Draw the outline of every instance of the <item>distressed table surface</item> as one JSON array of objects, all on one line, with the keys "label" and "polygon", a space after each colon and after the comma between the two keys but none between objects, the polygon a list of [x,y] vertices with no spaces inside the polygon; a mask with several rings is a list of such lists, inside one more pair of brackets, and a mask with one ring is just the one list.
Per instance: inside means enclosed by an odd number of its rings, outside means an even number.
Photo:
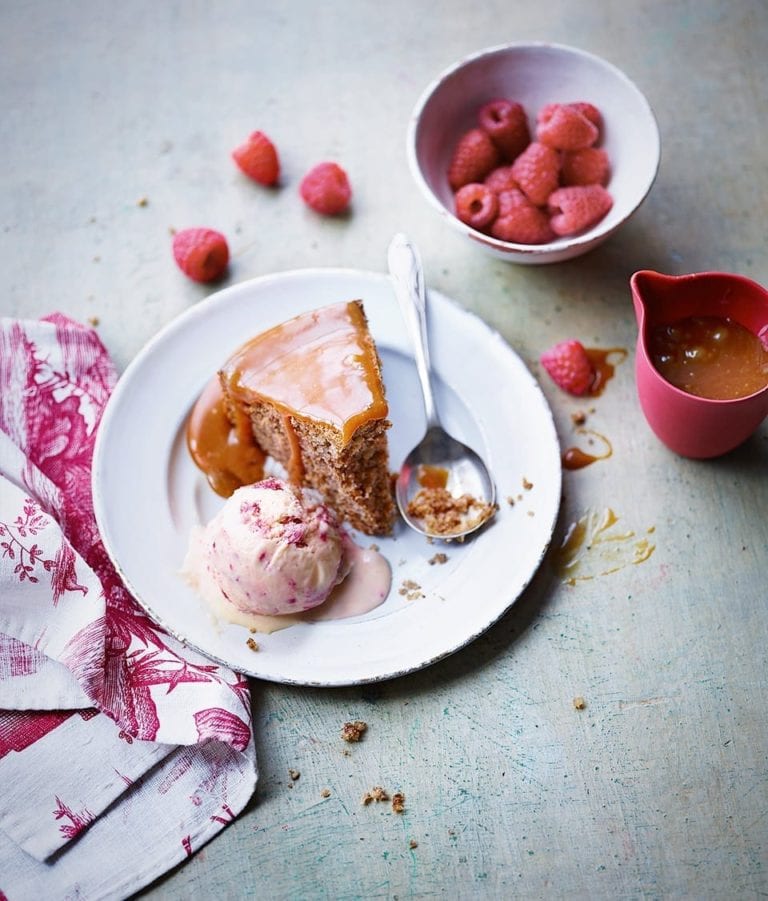
[{"label": "distressed table surface", "polygon": [[[591,346],[628,348],[629,356],[589,415],[588,425],[611,441],[612,457],[565,476],[555,545],[582,514],[614,511],[618,568],[590,557],[594,578],[566,585],[551,553],[525,593],[498,625],[463,651],[419,674],[386,683],[333,691],[253,684],[260,781],[249,808],[210,845],[141,894],[150,899],[241,898],[758,897],[768,893],[767,572],[768,550],[768,427],[726,458],[706,463],[678,459],[656,441],[640,415],[633,378],[635,328],[627,279],[639,267],[674,273],[723,268],[767,284],[768,8],[762,0],[662,0],[444,3],[293,0],[210,3],[7,0],[0,6],[2,314],[35,317],[56,309],[81,320],[98,316],[100,334],[121,369],[163,325],[211,292],[182,278],[171,260],[169,229],[203,223],[229,234],[234,258],[228,282],[292,268],[339,265],[384,272],[389,236],[403,229],[419,244],[430,283],[498,329],[539,376],[538,354],[556,340],[575,335]],[[662,130],[662,165],[653,192],[634,219],[606,245],[580,260],[539,268],[518,267],[486,258],[443,227],[417,194],[406,168],[403,133],[422,87],[458,57],[486,46],[517,40],[551,40],[580,46],[621,66],[649,97]],[[309,163],[336,158],[348,169],[356,192],[352,217],[326,222],[304,210],[294,191]],[[286,187],[273,193],[250,188],[226,160],[230,149],[254,127],[274,135],[283,156]],[[572,415],[580,405],[542,379],[564,448],[574,441]],[[386,804],[361,805],[362,794],[376,784],[406,794],[406,810],[399,816]],[[352,718],[369,723],[363,742],[345,745],[340,726]],[[647,561],[632,565],[630,550],[641,539],[655,548]]]}]

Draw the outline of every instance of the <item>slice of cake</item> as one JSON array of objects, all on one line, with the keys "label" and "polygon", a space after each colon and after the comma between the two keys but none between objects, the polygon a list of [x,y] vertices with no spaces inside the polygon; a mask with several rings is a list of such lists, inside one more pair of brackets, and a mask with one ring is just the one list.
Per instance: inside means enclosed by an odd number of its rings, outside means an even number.
[{"label": "slice of cake", "polygon": [[390,426],[379,358],[360,300],[335,304],[304,313],[251,339],[232,355],[218,373],[219,391],[209,385],[189,420],[188,442],[193,458],[209,477],[214,488],[226,496],[247,479],[253,482],[264,453],[283,464],[291,481],[317,489],[340,517],[367,534],[388,534],[391,530],[395,512],[391,489],[386,432]]}]

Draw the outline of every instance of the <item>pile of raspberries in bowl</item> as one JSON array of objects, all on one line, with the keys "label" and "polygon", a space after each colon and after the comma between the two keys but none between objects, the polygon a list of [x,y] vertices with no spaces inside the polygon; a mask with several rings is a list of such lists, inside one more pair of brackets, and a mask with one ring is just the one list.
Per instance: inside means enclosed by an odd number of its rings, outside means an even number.
[{"label": "pile of raspberries in bowl", "polygon": [[606,240],[637,210],[655,181],[660,157],[660,138],[655,118],[645,97],[624,73],[606,61],[584,51],[556,44],[508,44],[481,51],[451,66],[428,87],[416,105],[408,130],[407,147],[409,166],[420,191],[448,224],[490,255],[513,262],[531,264],[557,262],[581,255]]},{"label": "pile of raspberries in bowl", "polygon": [[606,151],[598,144],[603,123],[601,113],[593,104],[584,101],[565,104],[549,103],[538,112],[534,136],[530,132],[527,113],[519,102],[499,98],[484,104],[478,112],[478,125],[462,135],[455,148],[447,172],[448,182],[455,194],[455,214],[463,223],[503,241],[524,244],[546,244],[558,237],[576,236],[597,224],[613,206],[612,196],[606,188],[610,175],[610,161]]}]

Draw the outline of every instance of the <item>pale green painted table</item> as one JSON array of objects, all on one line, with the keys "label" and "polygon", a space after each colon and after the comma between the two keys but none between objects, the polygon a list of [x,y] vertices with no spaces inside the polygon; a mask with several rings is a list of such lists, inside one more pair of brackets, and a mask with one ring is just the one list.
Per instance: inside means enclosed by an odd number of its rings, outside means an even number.
[{"label": "pale green painted table", "polygon": [[[631,350],[587,422],[614,447],[610,459],[564,476],[564,499],[555,539],[586,510],[614,510],[616,534],[630,532],[656,546],[648,561],[572,585],[564,584],[549,557],[524,595],[497,626],[465,650],[425,671],[395,682],[334,691],[254,684],[255,725],[261,776],[255,799],[242,816],[189,862],[147,890],[146,898],[551,898],[758,897],[768,893],[767,655],[768,429],[724,459],[705,463],[677,459],[656,441],[642,419],[635,395],[629,274],[644,267],[675,273],[715,268],[739,272],[767,285],[768,6],[761,0],[518,2],[226,2],[3,2],[0,6],[2,313],[34,317],[57,309],[82,320],[98,316],[100,335],[122,368],[161,326],[209,293],[180,276],[169,254],[169,228],[204,223],[230,234],[234,257],[230,281],[301,267],[346,266],[384,272],[389,236],[404,229],[419,243],[430,283],[498,329],[538,374],[538,353],[571,334],[590,345]],[[425,83],[455,58],[483,47],[516,40],[552,40],[579,46],[617,63],[644,89],[659,119],[663,149],[659,179],[641,211],[617,237],[582,260],[541,268],[516,267],[486,258],[444,228],[416,193],[405,163],[404,134],[409,114]],[[354,213],[347,221],[322,221],[305,211],[293,192],[308,161],[342,160],[354,181]],[[288,187],[278,193],[245,190],[235,169],[219,163],[244,134],[261,126],[281,145]],[[565,448],[574,440],[571,414],[581,406],[542,379]],[[396,816],[386,804],[361,805],[361,795],[375,784],[406,793],[406,812]],[[340,725],[351,718],[369,723],[364,742],[349,747],[340,740]]]}]

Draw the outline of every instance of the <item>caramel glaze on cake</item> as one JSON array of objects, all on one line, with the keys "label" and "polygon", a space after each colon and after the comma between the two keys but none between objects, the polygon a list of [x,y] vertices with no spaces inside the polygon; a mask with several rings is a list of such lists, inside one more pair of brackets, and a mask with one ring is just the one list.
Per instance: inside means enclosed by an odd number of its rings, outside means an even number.
[{"label": "caramel glaze on cake", "polygon": [[338,515],[366,534],[389,534],[395,514],[388,463],[386,432],[390,425],[378,354],[369,330],[362,303],[355,300],[304,313],[253,338],[234,353],[201,395],[188,421],[187,440],[191,455],[217,493],[227,497],[238,487],[262,478],[266,455],[283,464],[291,481],[317,489]]}]

